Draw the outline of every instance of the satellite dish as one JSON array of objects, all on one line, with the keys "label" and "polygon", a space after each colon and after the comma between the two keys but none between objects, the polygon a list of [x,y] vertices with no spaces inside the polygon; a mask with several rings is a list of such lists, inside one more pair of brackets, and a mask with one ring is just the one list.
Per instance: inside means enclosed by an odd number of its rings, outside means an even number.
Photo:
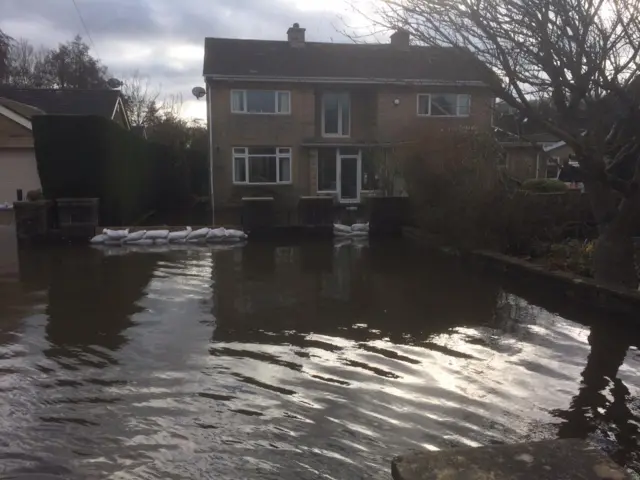
[{"label": "satellite dish", "polygon": [[198,100],[206,95],[206,92],[204,88],[199,86],[197,86],[192,89],[192,93]]},{"label": "satellite dish", "polygon": [[115,89],[116,89],[122,86],[123,84],[124,83],[120,80],[116,78],[110,78],[107,82],[107,84],[110,88]]}]

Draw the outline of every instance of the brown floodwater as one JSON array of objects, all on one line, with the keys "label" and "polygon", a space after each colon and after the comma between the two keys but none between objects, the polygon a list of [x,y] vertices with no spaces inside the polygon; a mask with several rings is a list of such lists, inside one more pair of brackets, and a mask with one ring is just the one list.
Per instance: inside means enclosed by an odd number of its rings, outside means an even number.
[{"label": "brown floodwater", "polygon": [[587,438],[631,470],[640,471],[639,437],[640,419],[640,326],[626,325],[623,319],[576,307],[541,286],[495,278],[463,270],[454,260],[431,255],[399,240],[369,245],[318,243],[296,244],[250,244],[242,248],[138,251],[73,247],[19,251],[19,273],[0,275],[0,477],[39,479],[389,479],[391,457],[412,449],[439,449],[571,437]]}]

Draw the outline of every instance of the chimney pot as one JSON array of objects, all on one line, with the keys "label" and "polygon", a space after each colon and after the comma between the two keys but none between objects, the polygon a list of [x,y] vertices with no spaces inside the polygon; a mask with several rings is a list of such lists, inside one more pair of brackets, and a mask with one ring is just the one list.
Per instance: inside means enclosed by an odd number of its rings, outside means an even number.
[{"label": "chimney pot", "polygon": [[287,33],[290,46],[298,48],[304,47],[305,43],[305,35],[306,29],[300,27],[299,23],[295,22],[293,26],[288,29]]},{"label": "chimney pot", "polygon": [[398,28],[391,36],[391,45],[403,49],[409,49],[410,45],[410,35],[409,31],[405,30],[406,29]]}]

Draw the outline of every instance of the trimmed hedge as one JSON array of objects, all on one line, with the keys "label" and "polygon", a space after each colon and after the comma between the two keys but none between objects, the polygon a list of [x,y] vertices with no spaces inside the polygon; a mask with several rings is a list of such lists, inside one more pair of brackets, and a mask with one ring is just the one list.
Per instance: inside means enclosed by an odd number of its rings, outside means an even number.
[{"label": "trimmed hedge", "polygon": [[541,178],[539,179],[531,179],[524,181],[521,187],[523,190],[540,193],[559,193],[567,191],[568,189],[567,185],[563,182],[556,179],[551,179]]},{"label": "trimmed hedge", "polygon": [[100,199],[100,222],[105,225],[135,225],[151,211],[167,211],[188,204],[190,193],[190,178],[189,157],[198,158],[206,161],[206,152],[187,152],[147,141],[106,118],[95,116],[46,115],[33,117],[33,130],[37,164],[44,195],[47,199],[96,197]]}]

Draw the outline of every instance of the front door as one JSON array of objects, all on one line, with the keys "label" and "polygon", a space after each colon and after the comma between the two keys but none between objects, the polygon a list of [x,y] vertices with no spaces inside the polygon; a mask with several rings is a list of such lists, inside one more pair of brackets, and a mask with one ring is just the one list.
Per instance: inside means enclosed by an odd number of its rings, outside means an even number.
[{"label": "front door", "polygon": [[342,155],[338,152],[338,161],[339,195],[340,201],[344,203],[356,203],[360,201],[361,179],[361,162],[360,155]]}]

